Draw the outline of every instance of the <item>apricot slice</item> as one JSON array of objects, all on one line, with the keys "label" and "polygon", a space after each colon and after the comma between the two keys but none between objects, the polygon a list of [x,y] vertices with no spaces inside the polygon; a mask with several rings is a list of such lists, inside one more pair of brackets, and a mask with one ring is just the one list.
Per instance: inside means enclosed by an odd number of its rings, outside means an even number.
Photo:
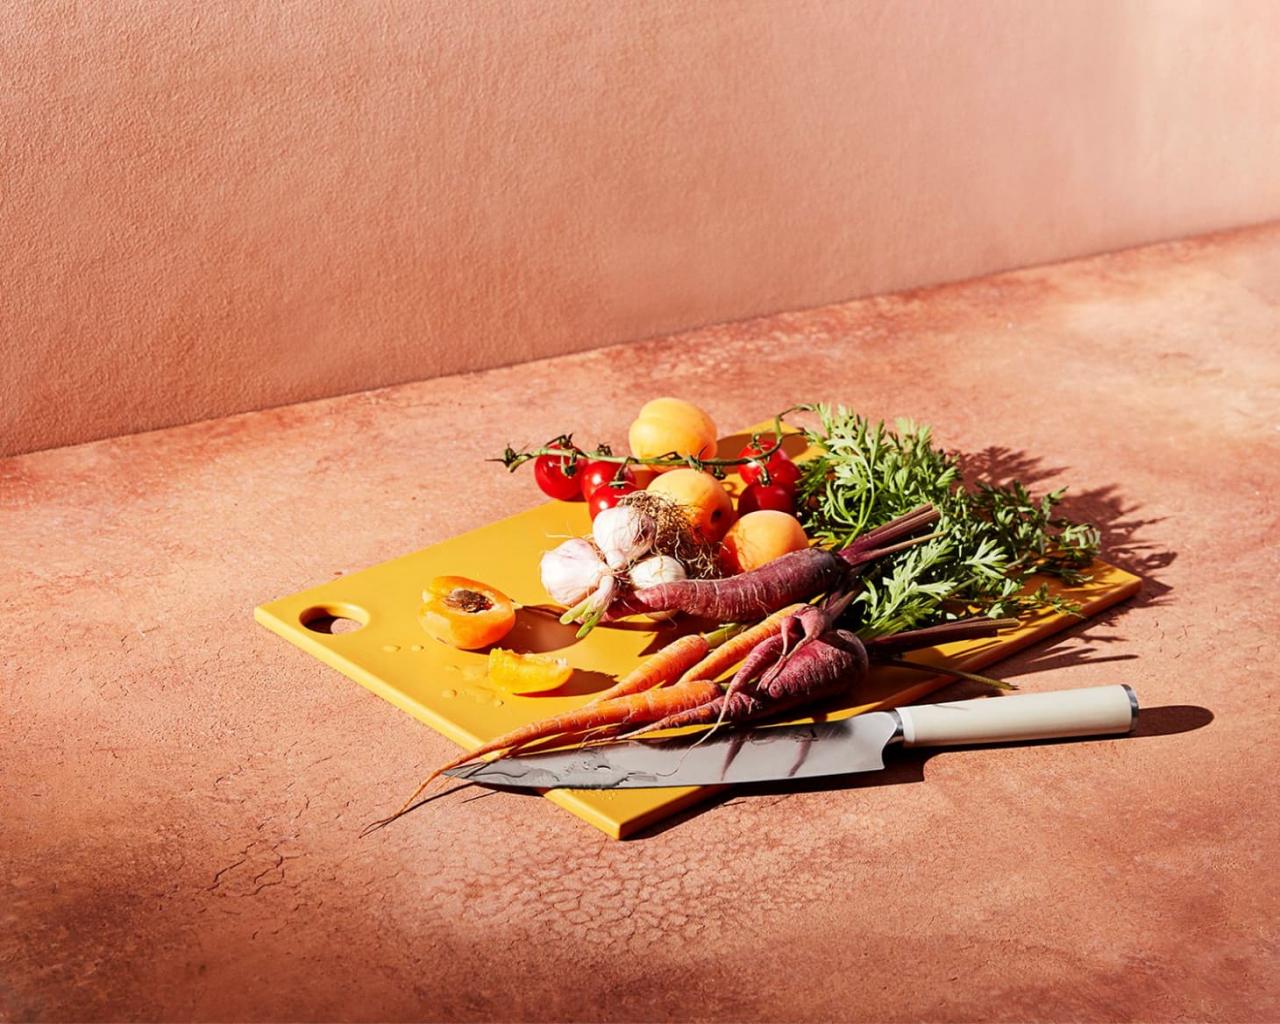
[{"label": "apricot slice", "polygon": [[540,693],[556,689],[565,684],[573,674],[573,668],[564,660],[536,654],[525,654],[501,648],[494,648],[489,652],[488,679],[495,687],[516,694]]}]

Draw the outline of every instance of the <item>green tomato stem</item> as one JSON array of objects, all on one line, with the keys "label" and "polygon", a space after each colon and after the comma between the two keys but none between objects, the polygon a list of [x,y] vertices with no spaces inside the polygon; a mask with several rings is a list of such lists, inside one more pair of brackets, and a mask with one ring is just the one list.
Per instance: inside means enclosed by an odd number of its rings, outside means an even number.
[{"label": "green tomato stem", "polygon": [[760,466],[767,482],[768,472],[764,462],[781,449],[786,438],[782,430],[784,417],[799,407],[793,407],[774,416],[773,444],[756,455],[736,458],[702,458],[673,451],[656,456],[614,455],[608,445],[600,445],[594,450],[584,451],[572,446],[571,435],[562,435],[539,447],[518,451],[508,446],[501,457],[487,461],[500,461],[511,471],[528,461],[547,455],[566,457],[571,467],[581,461],[598,461],[632,465],[642,465],[660,468],[672,468],[687,467],[716,473],[725,469],[751,464]]}]

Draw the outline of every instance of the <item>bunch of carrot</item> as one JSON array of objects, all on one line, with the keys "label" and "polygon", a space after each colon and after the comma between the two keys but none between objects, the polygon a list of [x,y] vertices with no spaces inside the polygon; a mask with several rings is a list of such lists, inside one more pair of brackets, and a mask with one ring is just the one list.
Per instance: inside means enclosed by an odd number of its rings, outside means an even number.
[{"label": "bunch of carrot", "polygon": [[[489,754],[515,751],[551,737],[589,736],[601,739],[693,724],[741,723],[829,697],[852,688],[864,677],[873,662],[914,667],[900,658],[902,652],[955,640],[991,636],[1017,620],[970,619],[866,640],[835,624],[850,599],[858,576],[874,561],[920,539],[919,532],[937,520],[932,507],[923,506],[867,534],[841,552],[808,549],[786,555],[754,571],[727,579],[660,585],[634,595],[649,610],[679,610],[723,620],[763,619],[748,628],[733,623],[706,635],[694,634],[679,638],[649,658],[585,706],[520,727],[452,760],[430,774],[393,818],[404,812],[439,774]],[[716,680],[741,663],[727,687]],[[806,602],[828,593],[826,604],[813,605]]]},{"label": "bunch of carrot", "polygon": [[424,780],[393,818],[409,807],[433,780],[444,772],[491,753],[502,751],[509,753],[551,736],[597,733],[602,729],[620,733],[624,728],[646,725],[715,701],[724,692],[715,680],[741,660],[758,644],[776,633],[785,619],[805,605],[791,605],[772,614],[756,626],[743,630],[733,624],[707,635],[693,634],[681,637],[654,654],[583,707],[522,726],[440,767]]}]

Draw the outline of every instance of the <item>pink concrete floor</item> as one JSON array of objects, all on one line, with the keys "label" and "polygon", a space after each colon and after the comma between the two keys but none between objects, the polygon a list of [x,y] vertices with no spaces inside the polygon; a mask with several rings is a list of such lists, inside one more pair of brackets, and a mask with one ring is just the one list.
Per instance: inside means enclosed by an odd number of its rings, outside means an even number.
[{"label": "pink concrete floor", "polygon": [[[1274,1020],[1280,1017],[1276,659],[1280,410],[1280,227],[1271,226],[924,291],[714,328],[650,342],[0,461],[0,597],[3,607],[0,779],[0,1020],[134,1019],[879,1020]],[[638,840],[616,844],[541,799],[507,795],[441,801],[366,840],[356,834],[452,748],[444,739],[252,623],[254,604],[439,540],[538,501],[532,480],[483,463],[507,442],[533,442],[566,429],[621,441],[633,410],[659,392],[698,399],[728,428],[804,398],[845,402],[875,416],[910,415],[933,423],[942,441],[1043,487],[1071,480],[1075,510],[1102,523],[1109,557],[1147,578],[1140,599],[1006,665],[1005,674],[1030,691],[1128,681],[1150,709],[1139,736],[1123,740],[905,756],[884,779],[739,795]]]}]

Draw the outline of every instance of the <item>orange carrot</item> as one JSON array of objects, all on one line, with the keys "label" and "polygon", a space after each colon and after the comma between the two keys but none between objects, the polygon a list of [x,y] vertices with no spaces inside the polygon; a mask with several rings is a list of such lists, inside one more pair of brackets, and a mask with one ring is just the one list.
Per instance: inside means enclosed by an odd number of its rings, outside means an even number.
[{"label": "orange carrot", "polygon": [[692,680],[669,687],[652,689],[589,705],[523,726],[500,736],[473,751],[461,755],[433,772],[394,815],[373,825],[371,829],[390,822],[405,812],[432,781],[444,772],[490,753],[520,747],[551,735],[579,733],[606,726],[621,725],[638,725],[655,721],[709,702],[721,696],[722,692],[718,684],[704,680]]},{"label": "orange carrot", "polygon": [[703,679],[715,679],[742,660],[759,644],[780,631],[783,620],[807,607],[804,603],[796,603],[785,607],[773,613],[756,625],[735,636],[709,653],[681,677],[681,682]]},{"label": "orange carrot", "polygon": [[646,659],[616,682],[613,686],[596,695],[587,706],[595,705],[605,701],[651,689],[676,679],[687,669],[706,656],[711,646],[707,637],[699,634],[691,634],[677,639]]}]

